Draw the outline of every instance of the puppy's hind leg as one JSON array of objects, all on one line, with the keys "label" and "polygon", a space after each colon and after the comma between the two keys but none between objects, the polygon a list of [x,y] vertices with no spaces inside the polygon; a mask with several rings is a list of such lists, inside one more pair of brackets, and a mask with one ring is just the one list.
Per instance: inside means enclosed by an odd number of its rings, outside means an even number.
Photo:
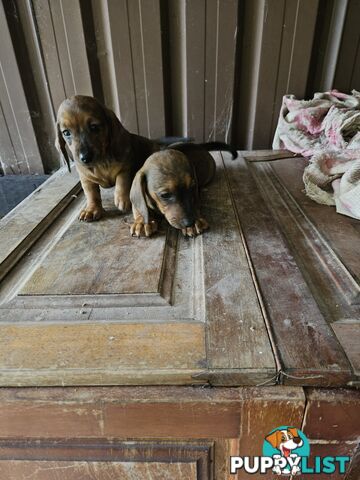
[{"label": "puppy's hind leg", "polygon": [[125,212],[130,210],[131,206],[130,198],[131,178],[129,172],[123,172],[118,174],[116,178],[114,197],[114,201],[115,205],[121,212]]},{"label": "puppy's hind leg", "polygon": [[99,185],[97,184],[81,178],[81,184],[83,188],[86,198],[87,203],[85,208],[80,212],[79,216],[79,220],[89,222],[97,220],[101,218],[104,211],[102,205]]}]

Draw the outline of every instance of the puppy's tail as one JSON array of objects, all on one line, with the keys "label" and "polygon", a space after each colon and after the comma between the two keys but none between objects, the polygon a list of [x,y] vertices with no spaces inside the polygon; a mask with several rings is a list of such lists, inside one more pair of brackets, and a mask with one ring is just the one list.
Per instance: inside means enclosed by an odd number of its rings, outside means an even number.
[{"label": "puppy's tail", "polygon": [[213,151],[218,150],[230,152],[232,155],[232,159],[236,159],[238,155],[236,149],[230,145],[224,142],[218,142],[214,141],[216,142],[211,142],[203,143],[199,144],[201,147],[209,151]]},{"label": "puppy's tail", "polygon": [[181,142],[177,142],[166,146],[166,148],[176,149],[184,153],[195,150],[204,149],[208,151],[215,151],[219,150],[231,152],[233,159],[237,158],[237,152],[235,148],[224,142],[214,142],[200,143],[200,144],[188,142],[187,143]]},{"label": "puppy's tail", "polygon": [[154,141],[159,144],[162,148],[165,148],[170,145],[178,142],[185,143],[192,142],[194,139],[190,137],[170,136],[166,136],[155,139]]}]

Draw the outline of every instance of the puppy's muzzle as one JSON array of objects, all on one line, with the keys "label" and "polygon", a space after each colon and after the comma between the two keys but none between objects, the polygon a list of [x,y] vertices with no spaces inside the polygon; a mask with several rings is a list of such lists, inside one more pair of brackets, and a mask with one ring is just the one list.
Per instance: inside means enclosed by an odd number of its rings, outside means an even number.
[{"label": "puppy's muzzle", "polygon": [[184,217],[179,220],[178,218],[174,218],[168,219],[169,223],[174,227],[178,229],[181,229],[191,227],[193,226],[195,222],[195,218],[191,216],[192,217],[189,216],[185,217]]},{"label": "puppy's muzzle", "polygon": [[93,156],[92,152],[88,150],[85,150],[80,152],[79,157],[80,161],[85,164],[89,164],[93,160]]},{"label": "puppy's muzzle", "polygon": [[183,228],[190,227],[194,225],[195,219],[192,217],[186,217],[181,220],[181,227]]}]

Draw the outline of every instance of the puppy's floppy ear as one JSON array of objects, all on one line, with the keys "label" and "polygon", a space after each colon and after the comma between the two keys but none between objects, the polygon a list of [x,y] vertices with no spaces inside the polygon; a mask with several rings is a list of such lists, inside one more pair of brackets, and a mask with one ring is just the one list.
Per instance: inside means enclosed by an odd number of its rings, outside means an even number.
[{"label": "puppy's floppy ear", "polygon": [[288,431],[294,436],[292,437],[299,437],[298,430],[295,428],[291,428],[293,427],[289,428],[288,427]]},{"label": "puppy's floppy ear", "polygon": [[68,171],[71,172],[69,156],[66,150],[66,144],[61,132],[60,129],[59,123],[57,121],[56,126],[56,133],[55,146],[60,153],[62,153],[62,156],[68,168]]},{"label": "puppy's floppy ear", "polygon": [[142,216],[145,224],[149,224],[149,212],[147,203],[146,198],[146,178],[145,173],[140,169],[135,176],[131,186],[130,195],[130,199],[133,206]]},{"label": "puppy's floppy ear", "polygon": [[120,121],[117,117],[113,111],[103,106],[107,124],[108,130],[108,152],[113,154],[120,153],[124,148],[123,133],[124,135],[125,130]]},{"label": "puppy's floppy ear", "polygon": [[265,437],[265,438],[272,446],[272,447],[277,449],[281,442],[281,432],[278,430]]}]

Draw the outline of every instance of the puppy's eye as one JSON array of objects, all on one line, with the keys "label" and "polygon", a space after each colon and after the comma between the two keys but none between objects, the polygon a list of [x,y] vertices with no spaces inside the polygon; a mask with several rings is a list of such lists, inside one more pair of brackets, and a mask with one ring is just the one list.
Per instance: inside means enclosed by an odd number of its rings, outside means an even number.
[{"label": "puppy's eye", "polygon": [[170,199],[172,197],[172,193],[170,192],[163,192],[159,193],[160,198],[165,199]]},{"label": "puppy's eye", "polygon": [[99,125],[101,124],[97,124],[93,123],[89,125],[89,127],[90,131],[94,132],[98,132],[99,131],[101,126]]},{"label": "puppy's eye", "polygon": [[62,132],[64,137],[68,137],[67,138],[71,136],[71,132],[70,131],[66,129],[67,130],[65,130]]}]

